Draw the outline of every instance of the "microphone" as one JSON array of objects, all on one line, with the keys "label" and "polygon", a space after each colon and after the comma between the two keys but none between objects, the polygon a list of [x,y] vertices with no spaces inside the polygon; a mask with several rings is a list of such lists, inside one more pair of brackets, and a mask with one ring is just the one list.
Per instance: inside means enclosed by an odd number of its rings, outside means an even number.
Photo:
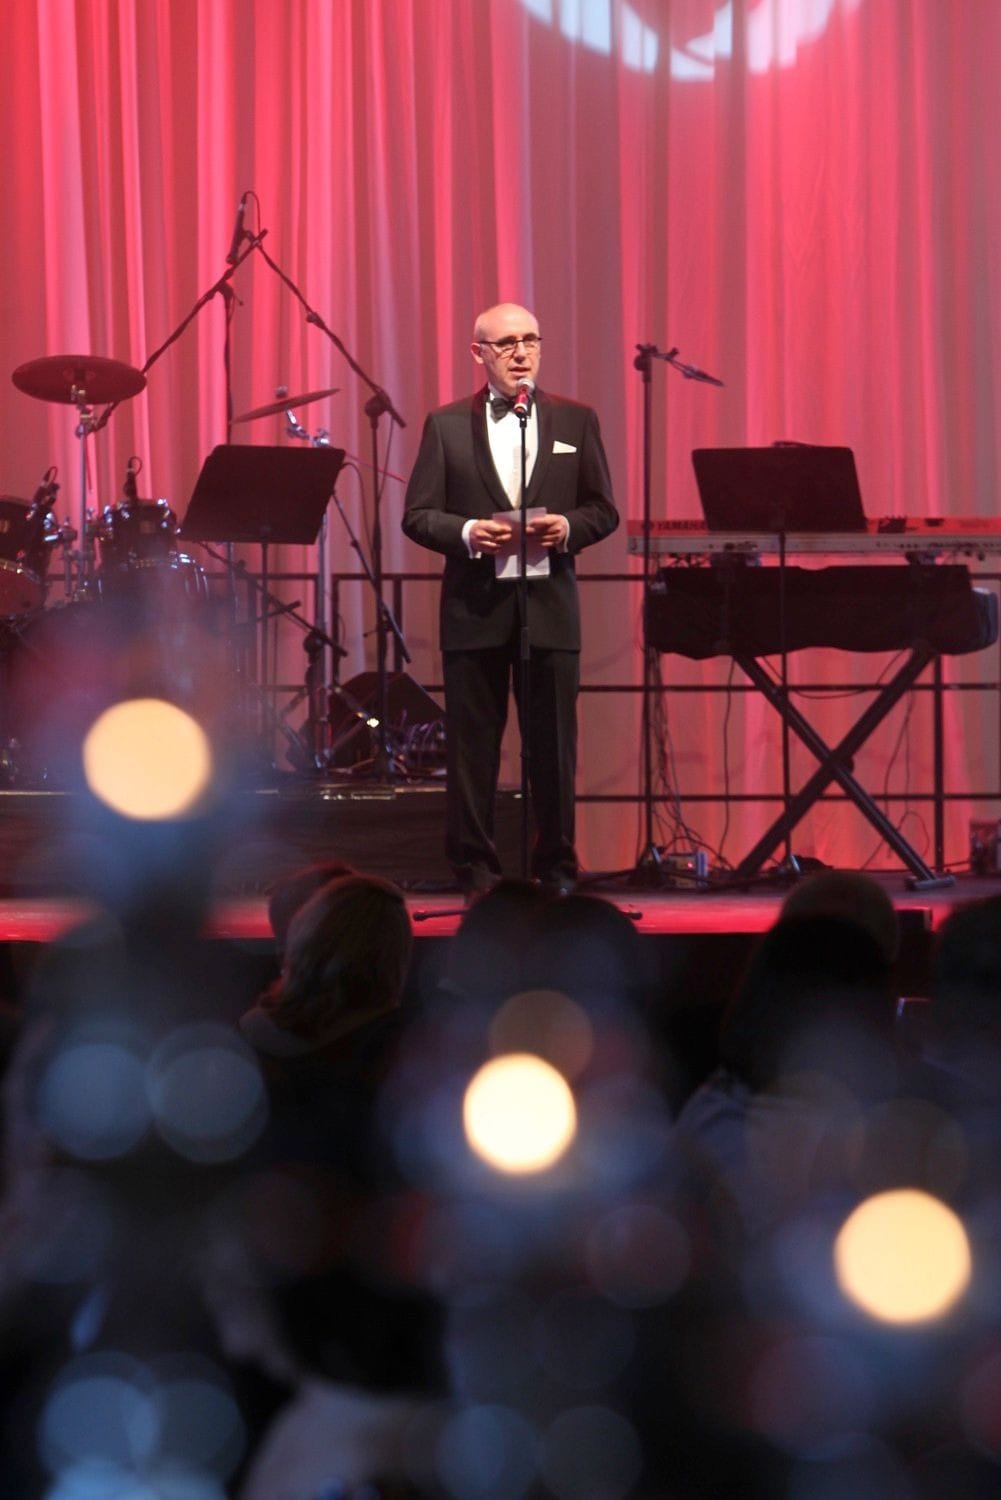
[{"label": "microphone", "polygon": [[244,219],[247,201],[249,195],[246,191],[240,199],[236,213],[232,239],[229,251],[226,259],[228,264],[233,265],[238,261],[241,244],[245,236],[244,227]]},{"label": "microphone", "polygon": [[138,500],[136,481],[138,469],[134,467],[134,459],[130,458],[127,465],[122,491],[124,499],[128,502],[135,504]]},{"label": "microphone", "polygon": [[512,409],[519,419],[527,418],[535,385],[531,379],[525,379],[519,382],[512,405]]},{"label": "microphone", "polygon": [[55,500],[59,487],[55,480],[55,468],[49,468],[43,477],[32,498],[29,511],[34,514],[43,513],[51,508]]}]

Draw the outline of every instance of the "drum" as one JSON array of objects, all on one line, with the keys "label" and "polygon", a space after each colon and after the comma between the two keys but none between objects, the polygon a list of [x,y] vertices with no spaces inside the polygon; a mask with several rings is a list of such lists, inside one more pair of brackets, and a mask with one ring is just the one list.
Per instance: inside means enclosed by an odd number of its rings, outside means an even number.
[{"label": "drum", "polygon": [[170,612],[191,602],[208,600],[210,593],[206,572],[189,556],[181,553],[172,553],[164,557],[139,559],[126,568],[109,570],[102,568],[94,582],[94,591],[99,598],[111,601],[118,598],[144,599],[147,610]]},{"label": "drum", "polygon": [[175,516],[166,499],[125,501],[115,505],[105,507],[95,529],[100,547],[102,573],[109,577],[146,564],[164,562],[176,549],[177,524]]},{"label": "drum", "polygon": [[174,513],[165,499],[129,501],[105,508],[95,530],[100,547],[101,566],[96,581],[97,594],[102,598],[112,599],[121,595],[133,597],[140,593],[147,597],[151,607],[171,608],[172,603],[207,599],[209,590],[205,573],[191,557],[177,551],[177,525]]},{"label": "drum", "polygon": [[10,618],[29,613],[43,604],[46,590],[46,577],[51,547],[60,541],[58,529],[49,511],[12,497],[0,497],[0,616]]},{"label": "drum", "polygon": [[[165,611],[156,596],[144,590],[135,595],[91,596],[60,603],[7,628],[1,674],[0,727],[13,759],[16,779],[25,784],[71,788],[81,783],[80,752],[84,736],[95,718],[112,703],[131,697],[159,696],[190,708],[206,725],[229,713],[229,668],[225,638],[217,631],[210,606],[199,602]],[[179,576],[173,569],[163,569],[163,576]]]}]

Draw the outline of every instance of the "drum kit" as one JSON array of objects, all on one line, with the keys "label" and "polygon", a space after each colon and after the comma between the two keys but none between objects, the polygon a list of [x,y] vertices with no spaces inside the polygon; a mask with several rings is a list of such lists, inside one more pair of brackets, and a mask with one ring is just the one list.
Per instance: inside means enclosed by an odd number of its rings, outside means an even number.
[{"label": "drum kit", "polygon": [[[0,779],[10,784],[64,785],[76,778],[73,768],[79,737],[99,710],[128,690],[193,697],[191,664],[185,659],[206,624],[198,609],[210,601],[207,573],[181,549],[177,519],[166,499],[139,499],[136,482],[142,462],[130,458],[121,500],[94,514],[87,509],[85,438],[97,429],[92,404],[119,403],[143,390],[146,376],[125,362],[93,356],[51,356],[20,365],[11,376],[17,389],[40,400],[75,405],[79,416],[75,434],[81,439],[80,507],[77,525],[55,520],[56,469],[48,469],[32,500],[0,496],[0,676],[4,693],[0,709]],[[54,554],[62,557],[62,590],[51,600]]]},{"label": "drum kit", "polygon": [[[267,629],[278,616],[302,626],[306,649],[340,648],[320,627],[269,593],[267,556],[270,543],[318,544],[320,577],[325,577],[323,520],[345,452],[317,439],[307,448],[222,445],[207,457],[181,526],[167,500],[138,497],[139,458],[129,458],[121,499],[95,514],[87,505],[86,438],[103,428],[113,408],[146,388],[146,375],[129,364],[102,357],[66,355],[36,359],[13,370],[13,384],[29,397],[76,406],[81,459],[77,523],[55,520],[56,469],[48,469],[32,501],[0,496],[0,785],[65,789],[79,784],[81,739],[99,712],[123,696],[165,696],[220,724],[229,743],[267,745],[277,732],[294,742],[288,758],[295,767],[321,769],[334,760],[325,743],[331,721],[324,699],[336,700],[356,723],[371,723],[371,712],[335,682],[324,689],[311,655],[304,691],[310,710],[303,732],[292,732],[275,710],[266,675]],[[335,393],[326,389],[284,396],[232,419],[234,425],[284,413],[291,424],[291,411]],[[213,542],[259,545],[263,556],[259,580],[212,549]],[[205,570],[183,549],[190,540],[204,546],[229,581],[214,597]],[[250,623],[235,621],[236,581],[251,590]],[[53,555],[61,552],[62,587],[50,598]],[[250,640],[258,629],[262,637],[254,671],[246,670]],[[106,409],[95,419],[94,403]]]}]

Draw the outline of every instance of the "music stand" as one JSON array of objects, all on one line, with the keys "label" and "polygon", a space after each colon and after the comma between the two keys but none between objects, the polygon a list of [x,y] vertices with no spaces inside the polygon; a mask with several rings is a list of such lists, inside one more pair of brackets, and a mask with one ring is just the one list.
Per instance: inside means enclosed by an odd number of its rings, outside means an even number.
[{"label": "music stand", "polygon": [[267,544],[314,544],[345,456],[345,451],[329,447],[306,449],[277,446],[217,445],[204,462],[179,533],[184,540]]},{"label": "music stand", "polygon": [[265,604],[262,611],[259,686],[266,703],[269,600],[268,548],[272,544],[314,545],[345,456],[345,451],[326,446],[306,449],[277,446],[217,445],[205,460],[178,534],[183,541],[255,544],[261,546],[261,590]]},{"label": "music stand", "polygon": [[760,447],[694,449],[691,456],[707,530],[714,532],[760,532],[772,534],[811,532],[865,532],[867,524],[852,450],[848,447],[789,443]]}]

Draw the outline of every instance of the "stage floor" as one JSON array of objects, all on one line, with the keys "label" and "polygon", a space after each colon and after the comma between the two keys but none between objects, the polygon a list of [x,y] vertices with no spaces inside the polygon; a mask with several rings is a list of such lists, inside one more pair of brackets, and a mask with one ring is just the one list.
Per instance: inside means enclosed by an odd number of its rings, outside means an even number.
[{"label": "stage floor", "polygon": [[[645,943],[656,997],[650,1019],[671,1060],[679,1103],[715,1066],[719,1022],[747,964],[758,936],[777,919],[788,885],[729,892],[623,889],[620,881],[584,886],[614,903],[632,918]],[[0,900],[0,997],[16,1004],[30,995],[32,979],[46,945],[95,913],[95,906],[81,897],[13,896]],[[266,896],[258,892],[216,898],[209,908],[204,931],[232,979],[236,999],[228,1019],[234,1019],[278,974],[278,959],[268,923]],[[928,992],[935,931],[957,903],[1001,892],[1001,881],[961,880],[948,890],[919,895],[907,889],[904,873],[880,876],[900,915],[901,949],[896,972],[896,993],[917,1003],[908,1013],[918,1013]],[[416,940],[408,996],[417,1003],[434,994],[446,972],[450,942],[465,910],[456,891],[407,895]],[[215,992],[206,1006],[219,1008],[220,998]]]},{"label": "stage floor", "polygon": [[[320,783],[291,780],[242,793],[212,854],[206,936],[219,941],[241,943],[265,960],[273,953],[265,896],[275,880],[313,860],[336,858],[399,883],[406,893],[416,936],[428,963],[436,946],[447,942],[462,918],[463,906],[443,859],[444,784],[440,779],[375,787],[345,779]],[[89,914],[102,857],[109,871],[107,849],[102,853],[93,811],[72,792],[0,790],[0,944],[37,944],[51,941]],[[745,960],[749,941],[775,922],[791,881],[764,875],[742,886],[721,889],[658,884],[646,872],[639,878],[620,872],[584,878],[580,887],[614,902],[634,920],[638,931],[658,943],[662,972],[712,996]],[[946,889],[913,891],[904,870],[877,875],[901,916],[900,994],[924,994],[933,933],[956,903],[1001,892],[1001,879],[961,875]],[[499,794],[497,814],[498,845],[507,871],[518,869],[521,840],[521,799],[508,788]],[[132,865],[144,879],[143,833],[136,833],[132,851],[119,830],[112,858]]]},{"label": "stage floor", "polygon": [[[777,918],[791,884],[778,881],[749,890],[713,891],[682,889],[644,889],[628,885],[619,877],[606,879],[584,878],[579,889],[613,902],[635,921],[638,932],[652,936],[704,936],[716,934],[758,934],[768,929]],[[0,898],[0,941],[45,942],[96,912],[95,906],[82,897],[39,895]],[[1001,875],[994,880],[961,876],[951,888],[921,894],[907,889],[905,872],[873,875],[888,892],[904,924],[933,934],[956,904],[1001,894]],[[206,936],[222,940],[270,942],[266,895],[262,892],[223,896],[213,902],[206,923]],[[406,893],[416,938],[446,938],[454,934],[465,910],[459,892],[446,890],[430,894]]]}]

